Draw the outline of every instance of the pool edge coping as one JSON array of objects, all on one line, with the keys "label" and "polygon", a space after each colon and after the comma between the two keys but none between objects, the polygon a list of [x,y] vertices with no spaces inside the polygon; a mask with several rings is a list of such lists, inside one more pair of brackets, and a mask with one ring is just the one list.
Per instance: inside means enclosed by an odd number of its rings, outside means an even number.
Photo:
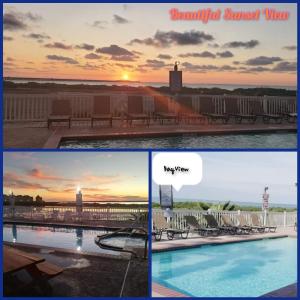
[{"label": "pool edge coping", "polygon": [[257,134],[283,132],[294,132],[297,134],[298,129],[296,125],[293,129],[291,126],[287,128],[277,128],[276,126],[269,128],[247,128],[219,129],[211,130],[187,129],[183,129],[176,131],[171,129],[167,131],[161,131],[155,130],[147,132],[148,131],[141,132],[137,131],[127,132],[118,132],[104,133],[100,134],[95,132],[96,133],[69,133],[64,129],[60,128],[56,128],[52,133],[43,146],[44,149],[54,148],[59,149],[60,144],[65,140],[71,139],[84,140],[99,139],[103,140],[108,139],[144,138],[180,136],[191,134],[201,135],[205,136],[210,135],[225,135],[248,134]]},{"label": "pool edge coping", "polygon": [[[40,250],[44,249],[58,253],[69,254],[81,255],[88,256],[106,258],[120,260],[126,260],[130,259],[131,255],[126,253],[121,253],[117,255],[115,255],[104,253],[89,252],[85,251],[79,252],[76,251],[71,249],[59,248],[48,246],[39,245],[35,245],[23,243],[15,243],[11,242],[3,241],[3,246],[5,245],[10,246],[14,246],[14,245],[22,247],[35,249]],[[44,253],[39,253],[42,254]]]}]

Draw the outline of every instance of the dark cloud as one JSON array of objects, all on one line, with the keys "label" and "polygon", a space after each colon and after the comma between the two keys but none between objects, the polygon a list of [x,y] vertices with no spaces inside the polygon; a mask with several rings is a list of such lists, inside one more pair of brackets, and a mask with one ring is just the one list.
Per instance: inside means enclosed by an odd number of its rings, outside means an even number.
[{"label": "dark cloud", "polygon": [[142,52],[133,50],[134,51],[130,51],[133,53],[137,55],[143,55],[143,53]]},{"label": "dark cloud", "polygon": [[43,19],[40,15],[36,14],[33,14],[29,12],[26,14],[25,15],[26,17],[33,22],[38,22],[42,20]]},{"label": "dark cloud", "polygon": [[284,46],[283,48],[284,50],[288,50],[292,51],[297,50],[297,46],[296,45],[292,45],[290,46]]},{"label": "dark cloud", "polygon": [[77,61],[73,59],[68,57],[56,55],[47,55],[47,59],[50,60],[59,61],[63,62],[67,64],[78,64],[78,61]]},{"label": "dark cloud", "polygon": [[115,14],[113,17],[113,22],[120,24],[126,24],[130,22],[126,19],[120,16]]},{"label": "dark cloud", "polygon": [[4,174],[3,179],[3,183],[4,187],[12,188],[17,189],[33,189],[38,190],[36,189],[41,189],[49,191],[53,191],[52,190],[49,186],[42,185],[34,182],[29,182],[21,178],[20,177],[20,176],[14,173],[12,173],[8,172]]},{"label": "dark cloud", "polygon": [[218,54],[216,55],[222,58],[229,58],[234,56],[232,52],[228,51],[223,51],[225,52],[219,52],[215,53]]},{"label": "dark cloud", "polygon": [[163,59],[167,60],[172,59],[172,56],[170,55],[164,54],[160,54],[157,56],[159,59]]},{"label": "dark cloud", "polygon": [[245,72],[250,73],[254,73],[263,72],[270,71],[270,69],[265,67],[258,66],[258,67],[249,68],[247,69],[246,67]]},{"label": "dark cloud", "polygon": [[9,61],[14,61],[16,60],[10,57],[7,57],[6,60]]},{"label": "dark cloud", "polygon": [[109,47],[105,47],[99,48],[95,51],[98,53],[107,54],[115,56],[135,56],[134,53],[124,48],[120,47],[117,45],[110,45]]},{"label": "dark cloud", "polygon": [[3,24],[4,30],[10,31],[27,30],[29,27],[27,23],[30,22],[37,22],[42,20],[42,18],[40,15],[29,13],[31,12],[25,13],[18,12],[14,10],[11,10],[11,11],[4,13],[3,20]]},{"label": "dark cloud", "polygon": [[253,59],[249,59],[244,63],[247,65],[255,66],[264,65],[269,65],[275,63],[273,62],[277,62],[282,61],[282,58],[278,57],[274,57],[258,56],[260,57],[251,58]]},{"label": "dark cloud", "polygon": [[218,43],[208,43],[208,46],[212,48],[219,48],[220,47]]},{"label": "dark cloud", "polygon": [[105,29],[105,26],[104,25],[108,23],[105,21],[101,21],[97,20],[95,21],[91,24],[89,25],[92,27],[98,28],[101,29]]},{"label": "dark cloud", "polygon": [[180,57],[183,58],[191,57],[208,58],[216,58],[216,55],[208,51],[204,51],[200,53],[189,53],[177,55]]},{"label": "dark cloud", "polygon": [[233,41],[225,44],[224,47],[231,48],[241,48],[250,49],[255,47],[259,45],[259,41],[257,40],[251,40],[246,42],[238,41]]},{"label": "dark cloud", "polygon": [[154,59],[148,59],[145,64],[139,65],[138,68],[141,69],[150,68],[156,70],[170,66],[172,66],[172,64],[167,64],[163,61]]},{"label": "dark cloud", "polygon": [[81,43],[83,44],[77,45],[75,47],[76,49],[80,49],[90,51],[94,50],[95,46],[90,44],[85,43]]},{"label": "dark cloud", "polygon": [[182,65],[187,71],[194,72],[205,73],[211,71],[220,71],[218,72],[227,71],[233,71],[237,70],[237,68],[229,65],[218,66],[214,65],[201,65],[193,64],[188,62],[184,62]]},{"label": "dark cloud", "polygon": [[220,71],[234,71],[238,69],[235,67],[233,67],[229,65],[224,65],[220,67],[219,70]]},{"label": "dark cloud", "polygon": [[28,26],[24,21],[21,15],[18,14],[13,12],[7,12],[9,13],[5,13],[3,17],[3,24],[4,30],[10,31],[25,30],[29,27]]},{"label": "dark cloud", "polygon": [[116,61],[125,61],[129,62],[134,61],[136,60],[136,56],[126,55],[112,55],[110,59]]},{"label": "dark cloud", "polygon": [[131,69],[135,67],[129,64],[116,63],[115,65],[121,68],[127,68]]},{"label": "dark cloud", "polygon": [[51,37],[45,34],[33,33],[29,33],[31,34],[23,35],[23,36],[27,38],[39,40],[51,39],[49,38]]},{"label": "dark cloud", "polygon": [[14,39],[13,38],[8,36],[4,36],[3,39],[5,41],[13,41]]},{"label": "dark cloud", "polygon": [[[80,65],[79,67],[86,70],[99,70],[100,66],[91,64],[89,63],[84,64],[86,65]],[[105,68],[101,67],[102,70]]]},{"label": "dark cloud", "polygon": [[72,49],[72,46],[71,45],[67,45],[63,43],[59,42],[53,42],[55,43],[50,43],[45,45],[46,48],[54,48],[59,49],[68,50]]},{"label": "dark cloud", "polygon": [[281,62],[277,64],[272,70],[276,72],[296,72],[297,70],[297,63],[295,62]]},{"label": "dark cloud", "polygon": [[212,35],[202,32],[193,30],[189,31],[182,32],[170,31],[166,32],[158,30],[155,34],[153,38],[139,39],[134,39],[129,42],[129,45],[138,44],[150,45],[157,47],[169,47],[173,45],[197,45],[202,44],[207,41],[212,41],[215,39]]},{"label": "dark cloud", "polygon": [[239,65],[241,63],[238,61],[233,61],[234,66],[235,65]]},{"label": "dark cloud", "polygon": [[99,59],[102,57],[94,53],[90,53],[84,56],[86,57],[84,58],[89,59]]}]

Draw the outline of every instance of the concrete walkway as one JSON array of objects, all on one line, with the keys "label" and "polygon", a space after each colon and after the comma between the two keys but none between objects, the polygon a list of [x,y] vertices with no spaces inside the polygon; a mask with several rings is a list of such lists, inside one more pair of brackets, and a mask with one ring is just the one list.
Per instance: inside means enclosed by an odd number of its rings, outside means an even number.
[{"label": "concrete walkway", "polygon": [[238,235],[223,235],[214,237],[210,236],[211,237],[200,237],[196,234],[188,235],[191,236],[187,239],[183,239],[179,238],[171,241],[167,240],[165,233],[162,240],[158,242],[154,241],[152,243],[152,252],[168,251],[189,248],[195,247],[203,245],[214,244],[219,244],[239,242],[248,241],[258,240],[266,238],[276,238],[281,237],[292,236],[296,237],[297,235],[293,228],[278,228],[275,233],[257,233]]}]

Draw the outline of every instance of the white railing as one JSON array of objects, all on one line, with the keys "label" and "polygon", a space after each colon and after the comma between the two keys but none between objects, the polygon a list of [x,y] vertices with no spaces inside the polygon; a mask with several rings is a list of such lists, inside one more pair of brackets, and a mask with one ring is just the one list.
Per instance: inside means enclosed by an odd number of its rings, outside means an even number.
[{"label": "white railing", "polygon": [[[234,211],[233,211],[210,211],[209,213],[213,215],[217,220],[219,224],[222,224],[221,216],[224,215],[228,216],[234,224],[238,225],[238,215],[243,215],[248,223],[251,224],[251,214],[257,214],[262,224],[266,224],[268,226],[289,227],[293,227],[297,219],[297,212],[269,212],[266,216],[265,223],[264,222],[265,215],[261,212]],[[199,224],[207,225],[206,221],[203,215],[209,212],[201,210],[185,209],[174,209],[173,214],[172,223],[175,228],[186,229],[187,225],[184,216],[190,215],[195,216]],[[163,211],[160,209],[152,209],[152,225],[158,215],[163,216]]]},{"label": "white railing", "polygon": [[[56,99],[69,99],[71,104],[71,118],[89,118],[93,113],[93,105],[94,97],[101,94],[69,93],[65,92],[63,93],[41,94],[20,94],[6,93],[3,97],[3,117],[5,122],[43,121],[46,121],[51,112],[52,101]],[[266,113],[274,114],[284,112],[287,110],[290,112],[297,112],[296,101],[296,97],[270,97],[230,96],[230,98],[237,97],[239,110],[242,114],[251,114],[252,110],[251,103],[258,100],[262,102],[264,111]],[[127,112],[128,100],[129,94],[123,93],[109,93],[110,97],[110,112],[115,116],[122,116]],[[143,97],[143,109],[144,113],[151,114],[155,111],[154,96],[147,94],[135,94]],[[212,104],[215,108],[215,112],[221,114],[226,113],[225,100],[228,96],[217,95],[212,97]],[[193,108],[197,112],[201,111],[201,99],[206,95],[191,95]],[[178,111],[179,106],[173,97],[167,97],[169,111]],[[101,95],[107,95],[106,92]]]},{"label": "white railing", "polygon": [[82,221],[89,221],[104,220],[111,221],[124,221],[133,220],[134,216],[148,212],[148,208],[144,206],[139,208],[109,207],[83,207],[81,213],[77,213],[76,207],[68,207],[56,206],[43,207],[21,206],[16,206],[13,208],[9,206],[5,206],[3,210],[3,217],[9,219],[22,220],[63,222],[64,221],[68,221],[80,219]]}]

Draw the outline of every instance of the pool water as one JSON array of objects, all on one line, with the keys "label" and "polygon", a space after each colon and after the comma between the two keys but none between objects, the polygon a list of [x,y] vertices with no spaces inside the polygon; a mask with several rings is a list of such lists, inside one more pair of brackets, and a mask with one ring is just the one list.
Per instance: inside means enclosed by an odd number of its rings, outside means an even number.
[{"label": "pool water", "polygon": [[8,242],[19,243],[23,243],[33,245],[45,246],[79,251],[111,254],[119,255],[119,252],[102,249],[95,244],[94,240],[96,236],[108,233],[106,230],[91,230],[79,228],[50,227],[42,226],[17,225],[5,224],[3,228],[3,240]]},{"label": "pool water", "polygon": [[265,240],[210,246],[205,246],[189,249],[157,253],[153,253],[152,258],[152,277],[153,281],[167,287],[189,296],[208,297],[258,297],[275,290],[297,282],[297,238],[278,238]]},{"label": "pool water", "polygon": [[297,133],[285,133],[258,134],[214,135],[209,136],[205,135],[200,136],[196,135],[190,135],[166,137],[130,138],[118,139],[74,140],[61,141],[60,148],[64,149],[73,148],[80,149],[103,148],[297,148]]}]

